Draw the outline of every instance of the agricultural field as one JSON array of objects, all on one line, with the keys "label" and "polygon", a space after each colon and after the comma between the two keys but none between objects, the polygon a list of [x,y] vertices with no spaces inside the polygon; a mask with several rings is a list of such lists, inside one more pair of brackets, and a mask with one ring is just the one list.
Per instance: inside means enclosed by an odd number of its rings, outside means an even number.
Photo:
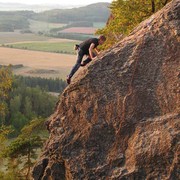
[{"label": "agricultural field", "polygon": [[14,48],[20,49],[33,50],[37,51],[50,52],[66,54],[76,54],[76,53],[73,48],[75,44],[77,44],[80,42],[76,41],[67,41],[57,42],[46,41],[42,42],[31,42],[23,43],[7,44],[4,46]]},{"label": "agricultural field", "polygon": [[88,34],[94,34],[97,29],[98,28],[88,27],[70,27],[72,28],[68,28],[61,31],[59,32],[68,33],[73,33]]},{"label": "agricultural field", "polygon": [[10,65],[8,64],[17,65],[21,65],[20,68],[16,68],[13,72],[18,75],[28,76],[37,77],[54,78],[58,77],[64,79],[65,79],[70,70],[74,64],[76,60],[76,56],[74,55],[69,55],[53,53],[44,52],[30,51],[10,48],[0,47],[0,55],[1,53],[0,60],[0,64],[3,65]]},{"label": "agricultural field", "polygon": [[83,41],[87,39],[92,37],[96,37],[96,35],[95,34],[98,29],[102,28],[107,24],[103,22],[94,22],[93,24],[92,22],[92,27],[77,27],[69,26],[71,27],[65,26],[64,27],[59,29],[59,32],[57,28],[56,30],[55,37],[63,38],[74,39]]},{"label": "agricultural field", "polygon": [[41,36],[29,33],[30,34],[23,34],[17,31],[15,32],[0,32],[0,44],[3,45],[1,44],[12,43],[20,42],[29,41],[46,41],[50,39],[49,37]]},{"label": "agricultural field", "polygon": [[45,22],[41,21],[29,20],[30,26],[29,26],[30,28],[29,29],[33,32],[37,33],[38,32],[48,32],[52,29],[55,28],[59,28],[64,26],[67,24],[53,23]]},{"label": "agricultural field", "polygon": [[0,32],[0,46],[4,47],[8,47],[13,48],[31,50],[40,51],[51,52],[69,54],[75,54],[75,51],[73,50],[74,44],[80,43],[80,41],[72,40],[68,39],[52,38],[49,37],[32,34],[23,34],[19,32]]},{"label": "agricultural field", "polygon": [[[15,32],[10,32],[8,33],[0,32],[0,55],[1,53],[0,61],[0,65],[10,65],[8,64],[16,65],[20,65],[19,68],[13,69],[13,72],[18,75],[29,76],[33,77],[56,78],[56,77],[60,78],[65,79],[67,75],[76,61],[76,54],[67,55],[69,54],[61,54],[61,52],[75,53],[73,49],[74,44],[79,42],[73,40],[54,38],[46,37],[33,34],[22,34],[17,31]],[[26,45],[25,50],[18,49],[12,48],[6,48],[7,44],[10,47],[14,45],[17,48],[24,48],[24,45]],[[27,50],[29,49],[38,50],[38,51]],[[40,51],[52,51],[50,52],[42,52]],[[60,53],[51,53],[56,51]]]},{"label": "agricultural field", "polygon": [[[35,77],[54,78],[58,77],[59,78],[65,79],[75,62],[76,58],[75,51],[73,50],[74,44],[78,44],[81,42],[76,40],[68,39],[53,38],[31,33],[27,34],[25,33],[23,34],[18,31],[14,32],[0,32],[0,55],[1,53],[0,61],[0,65],[10,65],[8,64],[17,65],[21,65],[13,69],[14,74],[19,75]],[[31,21],[31,30],[36,31],[58,27],[63,26],[63,24],[47,23],[41,22],[39,25],[39,21]],[[78,33],[82,32],[81,36],[84,36],[85,39],[92,35],[86,34],[85,29],[79,28]],[[97,29],[95,28],[89,28],[92,30]],[[96,26],[100,25],[100,23],[97,23]],[[74,34],[72,33],[64,33],[67,34]]]},{"label": "agricultural field", "polygon": [[85,37],[90,35],[93,36],[94,36],[95,32],[99,29],[104,27],[105,25],[105,23],[101,22],[95,22],[94,24],[93,22],[93,27],[69,27],[61,30],[60,29],[59,34],[63,33],[62,34],[72,35],[79,34],[79,36],[83,37],[84,35]]}]

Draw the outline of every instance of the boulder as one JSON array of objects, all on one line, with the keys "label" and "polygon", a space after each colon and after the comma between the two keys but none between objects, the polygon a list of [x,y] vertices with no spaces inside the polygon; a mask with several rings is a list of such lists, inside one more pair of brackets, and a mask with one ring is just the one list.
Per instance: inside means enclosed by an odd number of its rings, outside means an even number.
[{"label": "boulder", "polygon": [[65,90],[61,96],[54,113],[50,118],[47,124],[50,134],[49,138],[44,147],[44,151],[33,170],[33,178],[36,180],[40,179],[67,180],[104,180],[106,179],[119,180],[165,179],[172,180],[180,179],[180,169],[179,156],[180,148],[179,144],[180,126],[180,39],[180,0],[174,0],[169,3],[161,10],[146,20],[133,30],[133,32],[111,48],[105,51],[95,60],[85,67],[81,68],[72,82]]}]

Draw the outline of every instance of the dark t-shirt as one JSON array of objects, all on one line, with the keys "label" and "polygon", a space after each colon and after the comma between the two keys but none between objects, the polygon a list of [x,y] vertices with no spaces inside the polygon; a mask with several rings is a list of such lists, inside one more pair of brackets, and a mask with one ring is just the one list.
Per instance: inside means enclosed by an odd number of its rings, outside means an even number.
[{"label": "dark t-shirt", "polygon": [[94,48],[96,48],[99,44],[99,43],[97,38],[91,38],[83,42],[79,45],[80,49],[82,49],[84,53],[84,54],[88,55],[89,54],[89,50],[90,46],[92,43],[96,45],[95,46]]}]

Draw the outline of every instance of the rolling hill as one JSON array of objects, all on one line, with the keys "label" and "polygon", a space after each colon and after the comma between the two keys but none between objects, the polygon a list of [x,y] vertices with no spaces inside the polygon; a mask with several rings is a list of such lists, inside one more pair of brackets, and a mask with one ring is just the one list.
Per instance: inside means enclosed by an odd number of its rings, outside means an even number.
[{"label": "rolling hill", "polygon": [[96,3],[86,6],[77,8],[67,9],[55,9],[37,13],[33,11],[0,11],[0,31],[3,32],[12,32],[16,30],[28,29],[30,25],[30,20],[43,21],[43,22],[56,23],[60,23],[69,24],[77,22],[82,22],[86,24],[88,23],[99,22],[106,22],[110,13],[109,8],[108,10],[109,3]]},{"label": "rolling hill", "polygon": [[67,9],[57,9],[43,12],[35,14],[33,17],[34,19],[44,21],[56,23],[67,23],[77,21],[96,22],[106,22],[108,17],[110,13],[108,8],[110,4],[108,3],[96,3],[86,6],[77,8]]}]

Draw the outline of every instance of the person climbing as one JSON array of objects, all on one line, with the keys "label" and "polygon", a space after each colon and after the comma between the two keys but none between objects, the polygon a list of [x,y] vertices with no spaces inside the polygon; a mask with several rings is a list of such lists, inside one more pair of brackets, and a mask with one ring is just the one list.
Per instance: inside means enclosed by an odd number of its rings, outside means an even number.
[{"label": "person climbing", "polygon": [[[77,59],[76,63],[73,67],[70,73],[67,77],[67,83],[69,84],[71,83],[71,79],[75,73],[79,68],[80,66],[84,66],[88,63],[93,60],[95,55],[93,51],[93,50],[97,53],[95,54],[99,54],[99,50],[98,52],[97,47],[98,45],[102,45],[106,40],[106,37],[104,35],[100,35],[102,36],[99,36],[99,38],[91,38],[85,41],[78,45],[75,45],[75,49],[78,51],[77,55]],[[83,61],[83,62],[81,65],[82,60],[85,54],[86,56],[87,54],[87,59]]]}]

